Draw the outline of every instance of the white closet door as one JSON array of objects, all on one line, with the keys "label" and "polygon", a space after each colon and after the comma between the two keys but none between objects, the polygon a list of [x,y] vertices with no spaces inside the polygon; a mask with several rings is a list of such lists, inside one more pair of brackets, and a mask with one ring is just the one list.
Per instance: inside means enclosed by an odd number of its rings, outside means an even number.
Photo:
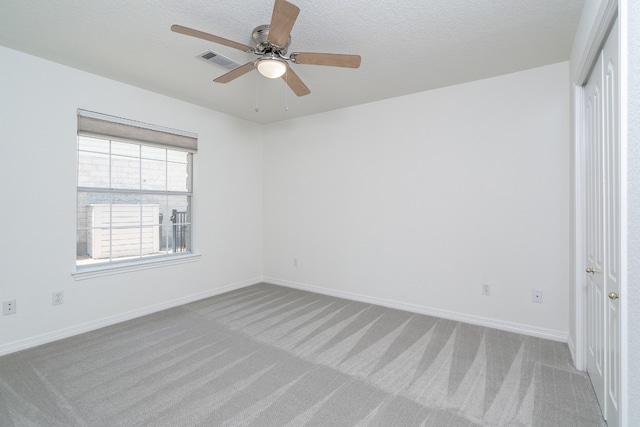
[{"label": "white closet door", "polygon": [[616,21],[585,88],[586,207],[586,241],[585,260],[587,280],[587,369],[599,403],[609,427],[619,426],[620,370],[620,312],[619,308],[621,235],[620,146],[618,44],[618,27]]},{"label": "white closet door", "polygon": [[606,287],[605,310],[606,339],[605,346],[606,351],[605,378],[605,413],[609,427],[619,426],[620,368],[620,313],[619,306],[620,278],[620,258],[621,244],[620,240],[621,206],[620,184],[621,176],[620,166],[619,105],[618,26],[616,21],[603,50],[603,112],[604,116],[603,127],[604,165],[605,226],[604,233],[605,257],[604,279]]},{"label": "white closet door", "polygon": [[605,323],[604,308],[605,288],[603,271],[604,265],[604,175],[602,117],[602,63],[602,53],[593,70],[585,89],[586,100],[585,111],[586,115],[585,132],[586,162],[586,235],[587,297],[587,369],[600,406],[604,413],[605,407],[604,400],[605,378]]}]

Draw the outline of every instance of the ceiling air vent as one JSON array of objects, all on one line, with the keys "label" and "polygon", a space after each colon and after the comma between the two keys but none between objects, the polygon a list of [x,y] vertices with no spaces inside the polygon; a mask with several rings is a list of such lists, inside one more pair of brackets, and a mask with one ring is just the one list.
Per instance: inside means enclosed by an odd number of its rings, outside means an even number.
[{"label": "ceiling air vent", "polygon": [[232,60],[225,57],[217,53],[208,50],[197,56],[206,61],[214,64],[229,70],[233,70],[241,65]]}]

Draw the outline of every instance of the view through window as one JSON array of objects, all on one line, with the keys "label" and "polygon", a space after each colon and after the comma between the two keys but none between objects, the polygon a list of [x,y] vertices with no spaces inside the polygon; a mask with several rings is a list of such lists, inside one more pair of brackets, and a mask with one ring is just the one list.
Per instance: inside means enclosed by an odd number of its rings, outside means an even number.
[{"label": "view through window", "polygon": [[77,229],[77,266],[83,266],[187,253],[191,251],[192,152],[167,148],[132,141],[116,140],[107,137],[79,134],[78,140]]}]

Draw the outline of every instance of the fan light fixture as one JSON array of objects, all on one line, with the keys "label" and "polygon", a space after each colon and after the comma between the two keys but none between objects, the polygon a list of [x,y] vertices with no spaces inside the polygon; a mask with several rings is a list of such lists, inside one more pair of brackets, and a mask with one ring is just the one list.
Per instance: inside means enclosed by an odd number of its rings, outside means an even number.
[{"label": "fan light fixture", "polygon": [[260,74],[268,78],[274,79],[280,77],[286,73],[287,69],[287,65],[285,61],[277,58],[273,56],[261,58],[256,61],[256,67]]}]

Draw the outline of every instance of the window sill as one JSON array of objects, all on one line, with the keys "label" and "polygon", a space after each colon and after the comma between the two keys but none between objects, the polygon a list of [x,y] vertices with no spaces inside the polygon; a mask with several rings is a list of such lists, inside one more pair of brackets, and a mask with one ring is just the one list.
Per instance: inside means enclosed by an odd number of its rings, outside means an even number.
[{"label": "window sill", "polygon": [[114,263],[108,265],[81,267],[77,267],[76,271],[71,274],[75,280],[82,280],[111,275],[156,268],[173,265],[195,262],[200,258],[201,254],[186,254],[184,255],[176,255],[168,257],[160,257],[151,259]]}]

